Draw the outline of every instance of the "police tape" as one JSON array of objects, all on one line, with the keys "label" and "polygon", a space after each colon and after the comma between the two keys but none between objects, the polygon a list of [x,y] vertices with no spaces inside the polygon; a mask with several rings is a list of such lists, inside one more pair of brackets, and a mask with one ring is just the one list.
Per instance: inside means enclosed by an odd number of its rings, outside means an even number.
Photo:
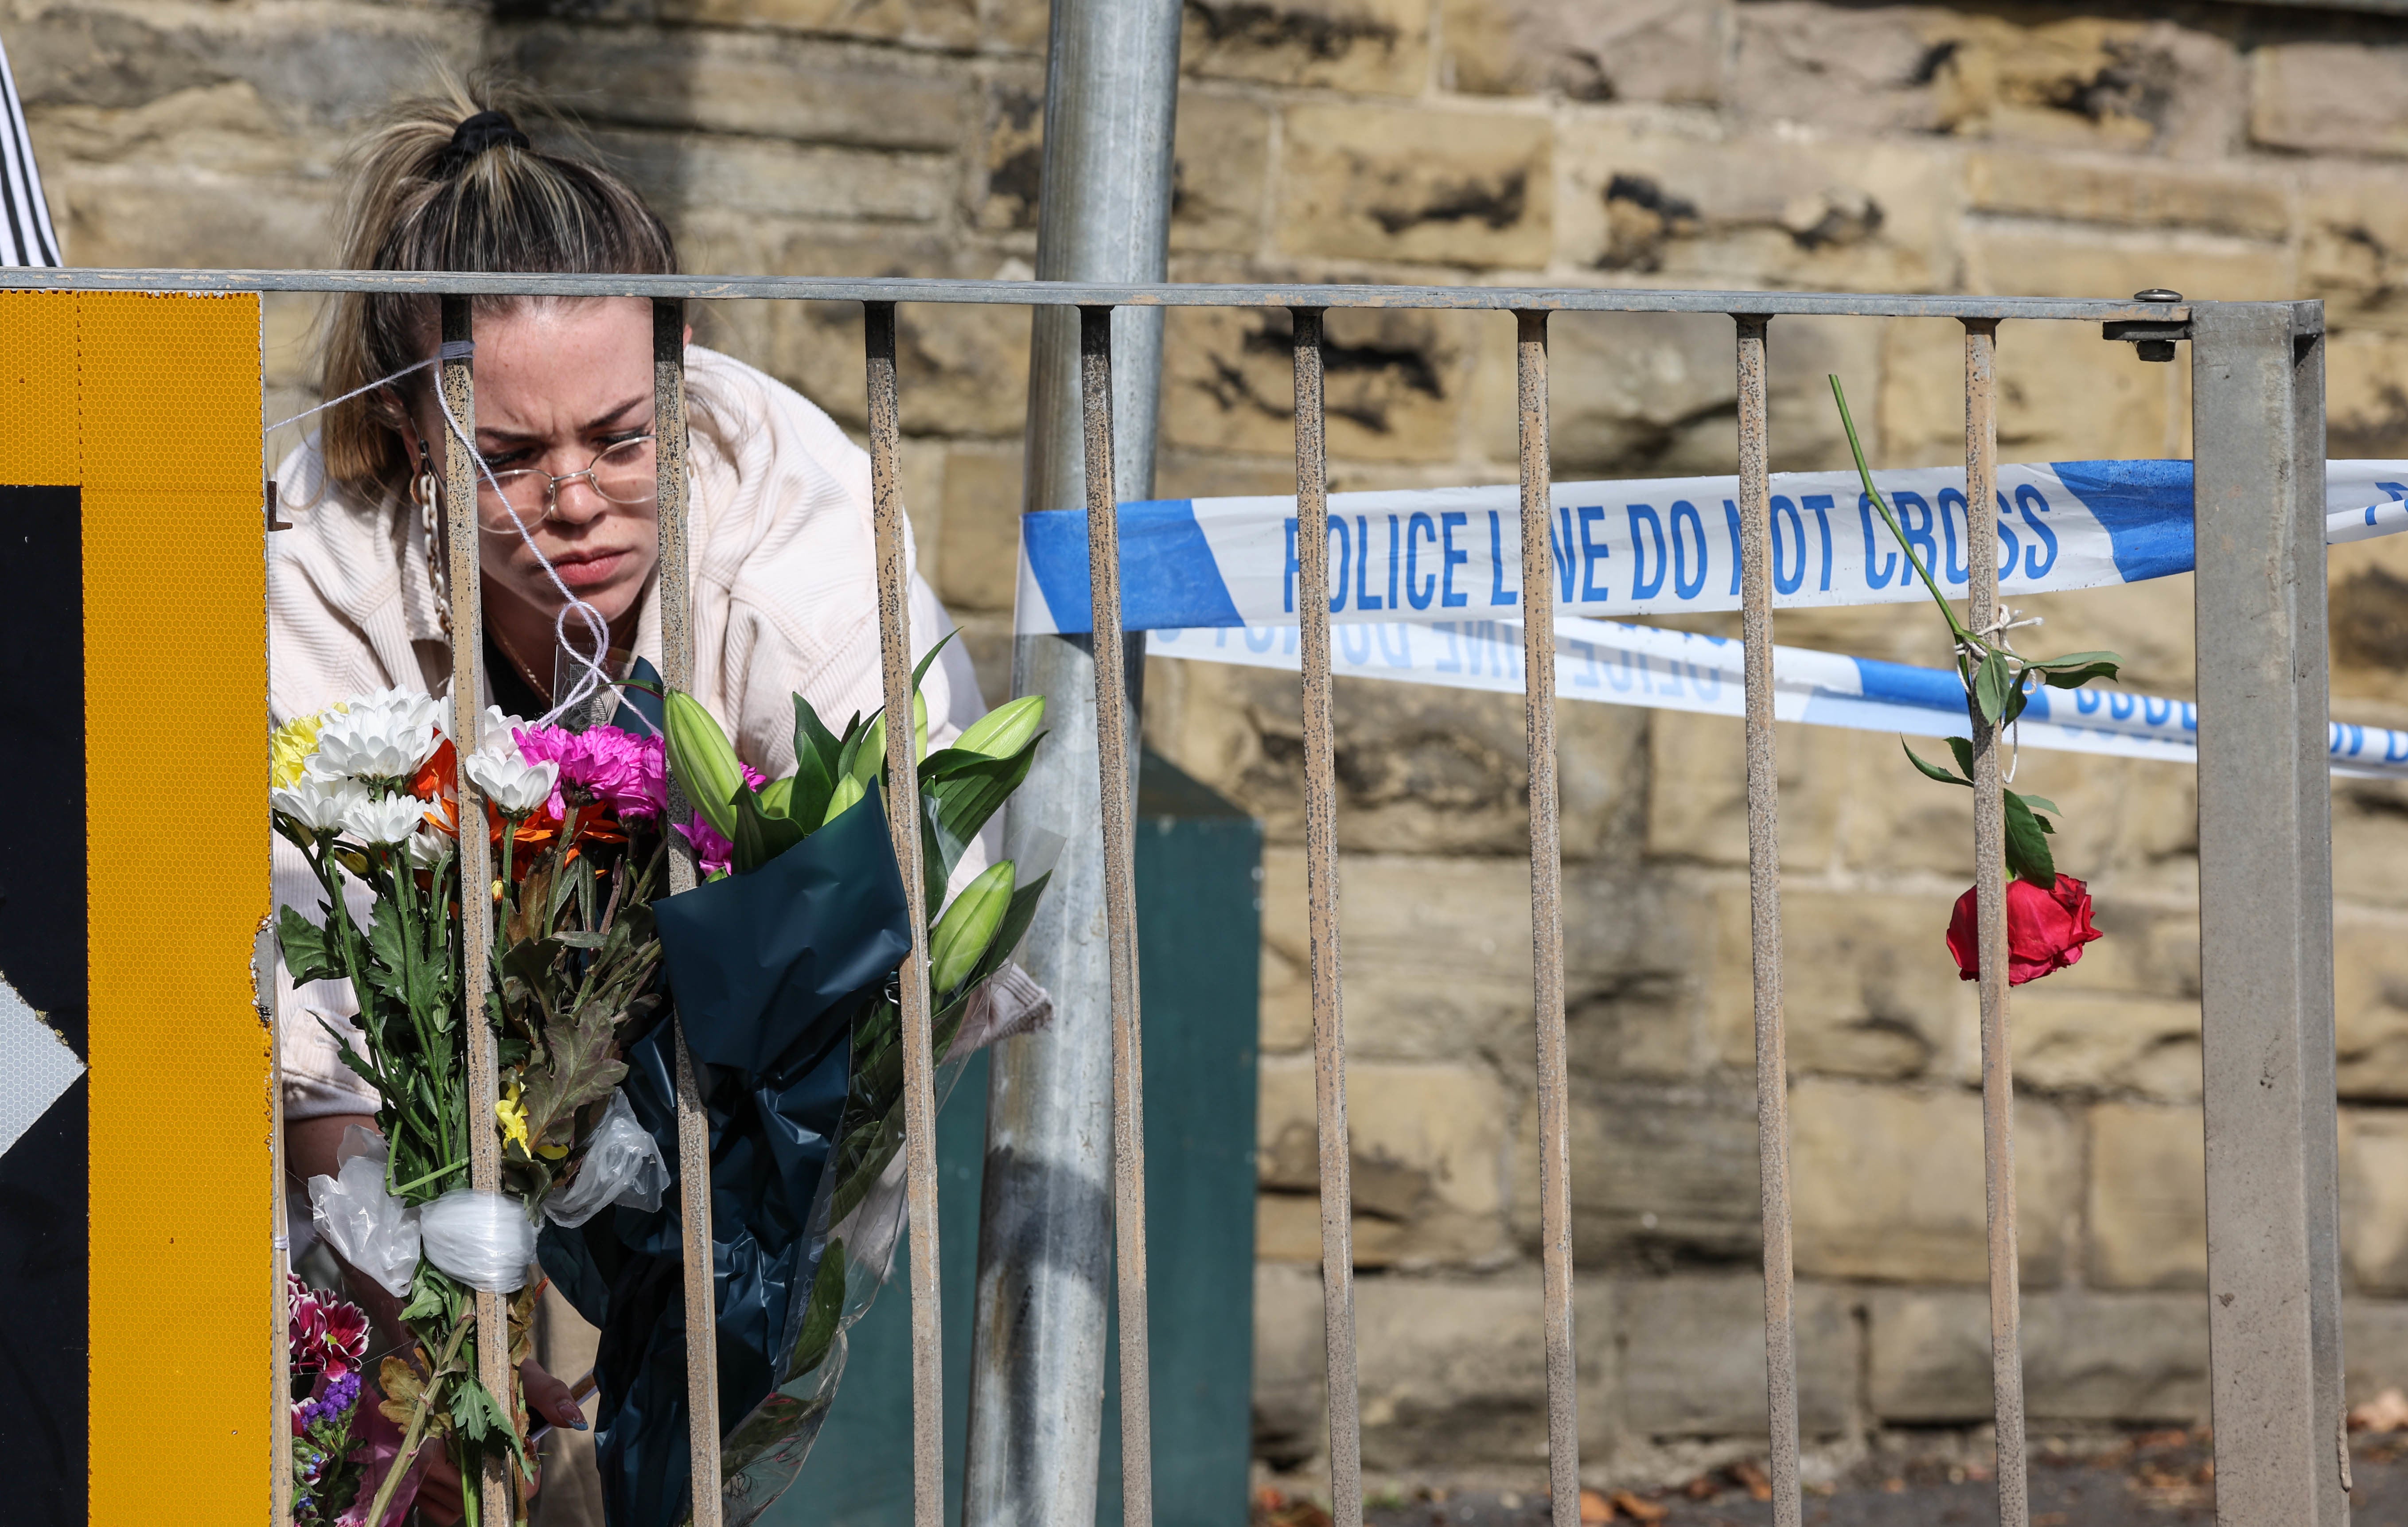
[{"label": "police tape", "polygon": [[[1331,494],[1326,525],[1332,621],[1376,625],[1521,619],[1519,489],[1512,485]],[[1552,496],[1549,603],[1559,617],[1642,617],[1736,609],[1740,592],[1738,478],[1695,478],[1555,484]],[[2160,460],[2006,465],[1998,469],[1997,517],[2001,592],[2008,596],[2111,586],[2186,572],[2193,566],[2191,463]],[[1138,630],[1293,626],[1298,576],[1294,498],[1265,495],[1123,504],[1119,518],[1125,624]],[[1914,602],[1927,596],[1852,472],[1777,473],[1771,478],[1772,573],[1776,608]],[[1085,512],[1068,509],[1024,516],[1017,621],[1021,631],[1077,633],[1091,630]],[[1876,473],[1915,553],[1947,590],[1964,590],[1969,521],[1961,469],[1924,468]],[[2338,461],[2326,464],[2329,544],[2408,531],[2408,462]]]},{"label": "police tape", "polygon": [[[1567,616],[1555,621],[1556,694],[1562,698],[1737,717],[1744,714],[1742,642],[1714,636]],[[1928,736],[1962,735],[1969,729],[1965,692],[1955,672],[1786,647],[1774,648],[1774,711],[1777,720]],[[1508,620],[1343,623],[1333,628],[1331,671],[1337,675],[1515,693],[1525,690],[1521,625]],[[2199,718],[2195,704],[2106,688],[2036,692],[2016,729],[2017,746],[2196,764]],[[1148,636],[1148,655],[1290,671],[1299,666],[1296,626],[1153,629]],[[2408,733],[2334,722],[2329,728],[2333,774],[2408,778]]]}]

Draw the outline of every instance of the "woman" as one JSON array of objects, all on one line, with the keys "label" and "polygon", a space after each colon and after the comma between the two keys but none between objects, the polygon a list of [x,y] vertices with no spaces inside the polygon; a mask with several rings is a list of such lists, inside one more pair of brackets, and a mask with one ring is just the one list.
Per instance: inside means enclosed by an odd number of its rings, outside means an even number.
[{"label": "woman", "polygon": [[[661,665],[653,443],[652,307],[642,300],[478,298],[474,309],[475,447],[499,482],[480,492],[485,687],[478,700],[529,718],[552,709],[555,695],[555,621],[571,593],[604,622],[620,674],[638,656]],[[757,369],[691,346],[686,356],[695,693],[734,729],[739,753],[772,775],[793,767],[791,693],[801,692],[827,717],[875,711],[882,703],[867,459],[820,409]],[[271,710],[278,724],[349,695],[389,686],[443,694],[452,667],[440,574],[440,477],[449,431],[429,368],[375,386],[436,355],[439,316],[433,297],[374,294],[342,298],[325,338],[322,382],[327,397],[368,390],[327,409],[322,432],[282,462],[276,479],[290,528],[273,536],[268,585]],[[573,151],[540,151],[510,118],[452,92],[400,108],[357,152],[344,256],[353,269],[674,274],[678,261],[668,231],[626,182]],[[282,1063],[288,1163],[297,1182],[333,1173],[345,1130],[373,1124],[374,1097],[341,1063],[321,1017],[340,1027],[353,1007],[337,982],[286,991]],[[925,676],[932,747],[948,740],[984,707],[957,644]],[[930,591],[914,576],[910,604],[915,657],[952,628]],[[530,1404],[546,1420],[582,1428],[566,1386],[536,1370],[527,1375]],[[312,882],[296,851],[278,843],[278,901],[313,907]],[[457,1516],[457,1479],[431,1479],[421,1503],[440,1520]],[[581,613],[567,629],[586,646]]]}]

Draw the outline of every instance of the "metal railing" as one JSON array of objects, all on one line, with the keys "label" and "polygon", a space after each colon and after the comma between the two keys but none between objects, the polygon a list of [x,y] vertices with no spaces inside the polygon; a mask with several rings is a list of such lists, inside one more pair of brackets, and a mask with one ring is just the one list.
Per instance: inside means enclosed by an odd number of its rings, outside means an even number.
[{"label": "metal railing", "polygon": [[[1102,824],[1109,928],[1124,1498],[1129,1527],[1151,1521],[1140,1017],[1120,570],[1112,478],[1111,311],[1118,307],[1212,305],[1291,311],[1299,524],[1326,513],[1323,314],[1331,307],[1457,308],[1512,312],[1516,322],[1524,589],[1544,588],[1550,576],[1547,323],[1552,311],[1674,312],[1727,315],[1735,323],[1754,1014],[1773,1520],[1800,1522],[1799,1430],[1779,882],[1767,358],[1773,320],[1784,315],[1956,318],[1964,326],[1967,501],[1995,498],[1997,424],[1993,364],[1999,324],[2011,320],[2104,324],[2110,337],[2171,360],[2174,340],[2191,344],[2197,502],[2199,811],[2209,1249],[2217,1520],[2231,1524],[2344,1523],[2347,1517],[2347,1449],[2341,1404],[2324,577],[2321,306],[1647,290],[392,274],[352,272],[0,271],[0,287],[73,290],[402,292],[441,296],[446,339],[471,337],[469,297],[514,293],[649,298],[656,302],[656,433],[665,445],[684,440],[681,302],[752,298],[862,302],[885,703],[906,713],[910,668],[904,513],[897,492],[896,305],[910,301],[1079,308]],[[1308,920],[1323,1228],[1330,1484],[1336,1520],[1357,1523],[1362,1508],[1326,535],[1297,536]],[[1537,611],[1524,621],[1548,1436],[1555,1527],[1579,1522],[1570,1148],[1553,638]],[[1984,1126],[2000,1520],[2028,1527],[2000,768],[1994,731],[1975,722],[1973,826],[1979,906]],[[942,1420],[933,1108],[926,975],[916,953],[904,970],[915,1498],[918,1527],[941,1527]],[[456,724],[462,748],[474,746],[479,577],[465,452],[448,460]],[[709,1194],[704,1133],[690,1062],[681,1053],[681,1168],[690,1330],[710,1329]],[[673,684],[690,678],[681,450],[660,454],[664,673]],[[718,1519],[718,1417],[710,1343],[695,1343],[690,1363],[696,1527]],[[915,899],[918,816],[907,728],[888,728],[896,850]],[[1971,623],[1978,630],[1998,608],[1997,527],[1987,514],[1969,514]],[[473,398],[466,362],[446,364],[441,384],[472,432]],[[495,1329],[498,1303],[480,1300],[480,1336]],[[479,1184],[492,1177],[493,1141],[480,1143]],[[498,1506],[509,1481],[485,1480],[486,1500]],[[471,1058],[490,1101],[491,1059]],[[692,883],[681,853],[672,885]]]}]

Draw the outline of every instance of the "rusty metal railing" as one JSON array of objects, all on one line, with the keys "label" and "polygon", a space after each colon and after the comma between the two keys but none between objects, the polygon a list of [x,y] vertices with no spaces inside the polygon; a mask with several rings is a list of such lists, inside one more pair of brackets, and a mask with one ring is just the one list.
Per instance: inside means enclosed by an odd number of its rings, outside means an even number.
[{"label": "rusty metal railing", "polygon": [[[1735,325],[1751,930],[1761,1182],[1770,1472],[1775,1522],[1796,1527],[1801,1517],[1773,696],[1768,349],[1773,320],[1784,315],[1955,318],[1964,323],[1967,499],[1978,506],[1996,496],[1995,345],[2005,321],[2096,322],[2161,361],[2192,345],[2197,492],[2202,969],[2216,1481],[2221,1522],[2274,1525],[2346,1520],[2346,1446],[2341,1431],[2328,804],[2325,796],[2321,308],[2317,306],[1842,293],[394,274],[354,272],[0,271],[0,287],[442,293],[445,338],[467,338],[472,295],[546,294],[652,298],[656,304],[656,431],[664,445],[683,441],[680,304],[688,299],[841,300],[863,303],[884,694],[891,714],[909,713],[910,635],[895,367],[896,305],[905,301],[1075,307],[1079,311],[1105,878],[1109,926],[1125,1513],[1134,1527],[1151,1520],[1137,940],[1112,450],[1111,313],[1119,306],[1278,307],[1291,312],[1299,524],[1326,515],[1324,313],[1334,307],[1512,312],[1517,327],[1523,589],[1549,586],[1548,317],[1555,311],[1677,312],[1727,315]],[[1330,1485],[1337,1521],[1362,1519],[1328,602],[1325,535],[1298,535],[1306,870],[1323,1229]],[[1555,1527],[1579,1522],[1568,1069],[1553,643],[1542,611],[1525,619],[1537,1104],[1551,1498]],[[2000,1522],[2027,1527],[2002,831],[1996,735],[1975,722],[1973,772],[1988,1260]],[[914,1521],[941,1527],[941,1368],[926,975],[916,954],[903,978],[913,1305]],[[682,467],[666,448],[661,471],[664,672],[674,684],[690,675]],[[709,1326],[709,1197],[690,1065],[680,1065],[689,1331]],[[717,1400],[707,1342],[691,1372],[696,1527],[716,1527]],[[452,525],[456,686],[475,693],[477,568],[473,531]],[[896,849],[919,907],[909,727],[889,727]],[[1997,530],[1989,516],[1969,513],[1971,624],[1997,618]],[[473,399],[465,362],[444,368],[452,408],[473,432]],[[2299,935],[2270,959],[2261,931],[2280,926]],[[464,507],[466,461],[449,463]]]}]

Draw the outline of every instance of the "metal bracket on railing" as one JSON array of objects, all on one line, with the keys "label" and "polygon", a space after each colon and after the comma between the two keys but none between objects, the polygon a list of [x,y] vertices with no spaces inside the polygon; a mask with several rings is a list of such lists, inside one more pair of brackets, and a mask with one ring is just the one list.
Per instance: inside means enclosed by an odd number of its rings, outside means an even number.
[{"label": "metal bracket on railing", "polygon": [[[2102,336],[2105,340],[2134,343],[2137,356],[2143,362],[2170,363],[2175,359],[2175,342],[2189,338],[2190,324],[2187,315],[2178,320],[2132,320],[2103,322]],[[2184,300],[2181,293],[2167,289],[2150,289],[2134,293],[2133,301],[2155,304],[2179,304]]]}]

